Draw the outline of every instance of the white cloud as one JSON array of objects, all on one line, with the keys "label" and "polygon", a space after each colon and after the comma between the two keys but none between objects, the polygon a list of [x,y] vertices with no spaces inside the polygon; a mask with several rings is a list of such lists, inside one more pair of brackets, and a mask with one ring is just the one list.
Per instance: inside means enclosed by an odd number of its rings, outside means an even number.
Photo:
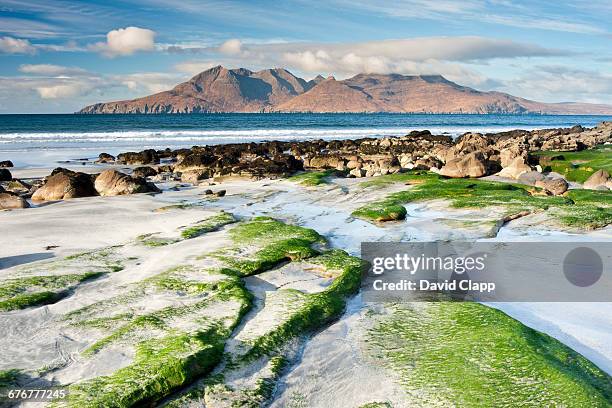
[{"label": "white cloud", "polygon": [[333,62],[327,52],[320,50],[314,52],[309,50],[301,52],[287,52],[282,54],[283,62],[289,63],[292,66],[307,72],[319,72],[332,70]]},{"label": "white cloud", "polygon": [[59,84],[48,86],[41,86],[35,88],[42,99],[58,99],[69,98],[86,94],[92,90],[92,85],[83,81],[78,81],[76,82]]},{"label": "white cloud", "polygon": [[599,72],[592,70],[571,68],[563,65],[539,65],[524,71],[516,77],[502,82],[502,89],[507,92],[546,102],[575,101],[599,103],[610,103],[610,95],[612,95],[612,74]]},{"label": "white cloud", "polygon": [[156,93],[169,90],[182,80],[185,80],[180,75],[165,73],[148,73],[136,73],[127,75],[115,76],[109,78],[114,82],[119,83],[127,87],[130,91],[147,94]]},{"label": "white cloud", "polygon": [[6,36],[4,37],[0,37],[0,52],[10,54],[32,54],[36,53],[36,49],[29,41],[25,39],[20,39]]},{"label": "white cloud", "polygon": [[237,55],[241,53],[241,49],[242,45],[241,41],[238,39],[231,39],[226,41],[219,47],[219,51],[224,54],[231,55]]},{"label": "white cloud", "polygon": [[91,45],[89,48],[94,51],[101,52],[104,56],[111,57],[131,55],[138,51],[149,51],[154,49],[155,45],[154,41],[156,33],[152,30],[136,27],[127,27],[114,30],[107,33],[107,38],[106,42],[101,42]]},{"label": "white cloud", "polygon": [[22,64],[19,68],[19,72],[36,75],[56,76],[81,75],[87,73],[84,69],[77,67],[69,67],[51,64]]}]

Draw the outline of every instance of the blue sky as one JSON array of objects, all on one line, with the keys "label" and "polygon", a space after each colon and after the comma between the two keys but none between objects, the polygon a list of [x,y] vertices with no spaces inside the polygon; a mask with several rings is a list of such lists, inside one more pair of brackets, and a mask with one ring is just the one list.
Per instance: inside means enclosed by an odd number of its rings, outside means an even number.
[{"label": "blue sky", "polygon": [[346,0],[310,1],[198,1],[132,0],[126,1],[0,0],[0,113],[72,112],[89,103],[137,97],[166,89],[211,66],[244,67],[254,70],[271,67],[286,67],[297,75],[310,79],[319,73],[344,78],[362,72],[417,74],[440,74],[461,84],[484,90],[497,90],[532,99],[549,102],[575,101],[612,104],[612,4],[609,0],[577,1],[516,1],[496,0],[434,1],[418,0],[396,1]]}]

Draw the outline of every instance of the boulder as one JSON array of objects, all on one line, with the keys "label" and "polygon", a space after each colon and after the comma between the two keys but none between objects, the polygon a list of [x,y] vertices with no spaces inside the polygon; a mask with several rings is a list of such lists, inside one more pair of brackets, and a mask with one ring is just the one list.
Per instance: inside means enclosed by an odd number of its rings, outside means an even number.
[{"label": "boulder", "polygon": [[0,168],[0,181],[10,181],[12,180],[12,176],[10,171],[8,169],[4,168]]},{"label": "boulder", "polygon": [[4,160],[6,161],[0,161],[0,168],[14,167],[13,162],[9,160]]},{"label": "boulder", "polygon": [[97,160],[96,159],[96,163],[111,163],[115,162],[115,157],[107,153],[100,153]]},{"label": "boulder", "polygon": [[532,185],[534,185],[538,181],[544,180],[546,177],[541,173],[537,171],[528,171],[530,172],[525,172],[520,174],[518,178],[519,181]]},{"label": "boulder", "polygon": [[97,176],[94,186],[96,191],[102,196],[111,196],[151,192],[159,192],[160,190],[151,183],[147,183],[144,178],[130,176],[115,170],[110,169],[104,171]]},{"label": "boulder", "polygon": [[501,150],[499,156],[501,167],[504,168],[512,165],[512,164],[517,157],[522,157],[526,163],[527,157],[527,151],[521,151],[518,147],[514,146],[513,147]]},{"label": "boulder", "polygon": [[226,194],[226,190],[220,190],[214,193],[214,195],[218,197],[224,197]]},{"label": "boulder", "polygon": [[41,187],[36,190],[32,196],[32,200],[39,201],[68,199],[72,198],[92,196],[98,195],[93,185],[92,176],[84,173],[76,172],[67,169],[57,168],[53,170],[50,176],[46,177],[46,181]]},{"label": "boulder", "polygon": [[366,172],[364,169],[360,168],[353,168],[349,173],[349,175],[359,178],[364,177],[366,173]]},{"label": "boulder", "polygon": [[531,172],[532,170],[530,166],[525,163],[525,159],[521,156],[517,156],[508,166],[503,168],[497,175],[503,177],[515,179],[519,179],[520,176],[524,173]]},{"label": "boulder", "polygon": [[140,167],[134,168],[131,175],[134,177],[141,177],[143,178],[155,176],[157,172],[154,168],[148,166],[144,166]]},{"label": "boulder", "polygon": [[217,163],[217,159],[214,155],[207,153],[194,153],[183,157],[174,167],[174,171],[178,171],[182,172],[190,170],[207,169],[212,167]]},{"label": "boulder", "polygon": [[117,156],[117,162],[122,164],[133,165],[140,165],[155,164],[159,163],[159,157],[156,151],[152,149],[148,149],[140,152],[130,152],[122,153]]},{"label": "boulder", "polygon": [[473,177],[481,177],[486,175],[487,169],[483,155],[479,152],[474,152],[463,156],[452,159],[445,164],[440,170],[440,174],[444,176],[456,178]]},{"label": "boulder", "polygon": [[186,183],[197,184],[199,181],[210,178],[212,175],[210,170],[203,169],[189,170],[181,173],[181,181]]},{"label": "boulder", "polygon": [[541,188],[547,192],[553,195],[561,195],[566,192],[568,188],[568,184],[566,180],[562,178],[557,178],[553,179],[548,179],[540,180],[536,181],[535,186]]},{"label": "boulder", "polygon": [[600,186],[606,186],[606,183],[610,180],[610,176],[608,172],[603,169],[600,169],[594,173],[584,182],[583,187],[587,189],[596,189]]},{"label": "boulder", "polygon": [[30,191],[32,187],[31,185],[22,181],[17,179],[13,179],[13,180],[9,182],[6,186],[6,190],[16,194],[24,194]]},{"label": "boulder", "polygon": [[0,192],[0,209],[14,209],[27,208],[31,205],[23,198],[15,194],[10,193],[6,192]]}]

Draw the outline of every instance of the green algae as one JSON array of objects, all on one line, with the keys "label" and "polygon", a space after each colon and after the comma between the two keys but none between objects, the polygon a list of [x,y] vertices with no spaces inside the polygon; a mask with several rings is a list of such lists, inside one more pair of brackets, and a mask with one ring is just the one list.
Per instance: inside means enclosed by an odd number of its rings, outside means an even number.
[{"label": "green algae", "polygon": [[222,213],[209,217],[197,223],[196,225],[183,229],[180,236],[184,239],[189,239],[194,238],[209,232],[215,231],[226,225],[236,222],[236,220],[232,214],[223,212]]},{"label": "green algae", "polygon": [[525,211],[529,212],[551,210],[550,213],[558,218],[566,225],[581,228],[599,228],[612,223],[611,192],[568,192],[566,196],[547,196],[540,194],[532,194],[531,187],[522,185],[478,180],[454,179],[427,181],[408,190],[390,194],[383,200],[368,204],[353,212],[353,216],[372,221],[383,221],[404,219],[407,214],[403,205],[411,202],[441,199],[448,200],[452,208],[475,208],[496,207],[503,208],[508,215]]},{"label": "green algae", "polygon": [[[257,217],[249,221],[241,223],[229,231],[230,237],[236,246],[222,251],[214,256],[223,262],[239,276],[249,276],[267,270],[282,262],[310,258],[318,253],[311,246],[316,243],[323,243],[324,239],[314,230],[286,224],[269,217]],[[253,252],[247,255],[243,251],[244,247],[254,246]]]},{"label": "green algae", "polygon": [[324,184],[329,184],[329,178],[339,171],[333,170],[325,170],[323,171],[309,171],[290,176],[287,180],[298,183],[304,186],[316,186]]},{"label": "green algae", "polygon": [[67,296],[70,290],[75,288],[79,284],[99,277],[104,274],[101,272],[89,272],[81,274],[37,276],[9,279],[0,282],[0,311],[8,311],[22,309],[29,307],[43,305],[57,302]]},{"label": "green algae", "polygon": [[612,379],[588,360],[553,338],[529,328],[500,311],[477,303],[459,302],[427,302],[397,306],[379,320],[368,333],[367,343],[374,358],[380,359],[381,363],[397,372],[411,406],[451,405],[480,407],[489,406],[523,406],[527,407],[562,406],[607,407],[612,397]]},{"label": "green algae", "polygon": [[418,184],[433,180],[441,179],[442,177],[435,173],[423,170],[409,170],[409,171],[390,174],[373,177],[370,179],[359,183],[359,186],[364,188],[373,187],[382,187],[398,183],[411,184]]},{"label": "green algae", "polygon": [[211,299],[181,308],[167,308],[133,320],[130,324],[123,326],[97,344],[86,354],[95,353],[105,346],[141,328],[156,328],[165,329],[166,335],[156,338],[142,340],[136,344],[136,355],[133,363],[116,371],[112,375],[98,377],[71,385],[67,405],[73,407],[127,407],[136,404],[152,403],[168,395],[178,389],[209,373],[221,361],[226,340],[251,306],[251,296],[240,279],[230,277],[218,285],[215,299],[224,301],[231,300],[238,302],[238,307],[235,314],[229,323],[223,321],[213,322],[209,321],[194,332],[185,332],[165,327],[165,319],[184,317],[195,310],[204,307]]},{"label": "green algae", "polygon": [[612,148],[608,146],[598,146],[597,148],[571,152],[554,152],[550,151],[542,152],[537,152],[534,154],[540,157],[540,163],[548,170],[556,172],[564,176],[568,180],[583,183],[596,171],[602,169],[612,174]]}]

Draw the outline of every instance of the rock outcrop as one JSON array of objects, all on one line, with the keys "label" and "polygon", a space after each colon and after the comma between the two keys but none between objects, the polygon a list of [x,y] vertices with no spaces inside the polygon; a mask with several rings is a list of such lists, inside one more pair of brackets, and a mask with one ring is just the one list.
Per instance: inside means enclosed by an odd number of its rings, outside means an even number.
[{"label": "rock outcrop", "polygon": [[0,168],[14,167],[13,162],[9,160],[4,160],[6,161],[0,161]]}]

